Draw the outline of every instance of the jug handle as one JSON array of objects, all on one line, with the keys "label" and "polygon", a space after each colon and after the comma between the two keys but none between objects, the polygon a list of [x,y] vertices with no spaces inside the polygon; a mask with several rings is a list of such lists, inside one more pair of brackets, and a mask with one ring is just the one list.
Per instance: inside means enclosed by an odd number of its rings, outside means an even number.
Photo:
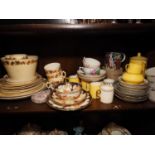
[{"label": "jug handle", "polygon": [[126,58],[126,56],[123,52],[122,54],[123,58],[122,58],[121,62],[124,62]]},{"label": "jug handle", "polygon": [[127,71],[129,64],[126,64],[125,67],[126,72]]}]

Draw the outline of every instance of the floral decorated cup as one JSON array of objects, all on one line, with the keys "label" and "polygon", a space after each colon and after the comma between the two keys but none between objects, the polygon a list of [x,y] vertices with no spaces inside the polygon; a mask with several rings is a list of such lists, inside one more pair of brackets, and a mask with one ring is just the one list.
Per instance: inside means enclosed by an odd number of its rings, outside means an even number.
[{"label": "floral decorated cup", "polygon": [[97,60],[93,58],[88,58],[84,57],[83,60],[83,66],[87,68],[100,68],[101,63]]},{"label": "floral decorated cup", "polygon": [[89,75],[93,75],[100,74],[100,68],[91,68],[83,67],[79,67],[79,69],[83,71],[85,74]]}]

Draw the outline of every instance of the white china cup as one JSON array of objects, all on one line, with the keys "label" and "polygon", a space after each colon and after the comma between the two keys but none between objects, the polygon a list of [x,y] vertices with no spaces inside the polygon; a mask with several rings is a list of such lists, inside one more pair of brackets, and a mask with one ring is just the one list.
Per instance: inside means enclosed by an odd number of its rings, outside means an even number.
[{"label": "white china cup", "polygon": [[89,68],[100,68],[101,63],[97,60],[93,58],[85,58],[84,56],[83,61],[83,66]]},{"label": "white china cup", "polygon": [[90,74],[94,75],[95,74],[99,74],[100,72],[100,68],[91,68],[83,67],[79,67],[80,71],[81,70],[86,74]]}]

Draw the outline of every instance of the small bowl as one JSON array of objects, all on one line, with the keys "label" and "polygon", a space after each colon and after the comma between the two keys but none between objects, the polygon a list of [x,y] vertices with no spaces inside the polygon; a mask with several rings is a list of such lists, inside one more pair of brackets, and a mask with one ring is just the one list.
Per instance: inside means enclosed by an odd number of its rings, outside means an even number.
[{"label": "small bowl", "polygon": [[85,58],[84,56],[83,61],[83,66],[89,68],[100,68],[101,63],[97,60],[93,58]]},{"label": "small bowl", "polygon": [[147,69],[145,73],[149,82],[155,82],[155,67],[150,67],[152,68]]}]

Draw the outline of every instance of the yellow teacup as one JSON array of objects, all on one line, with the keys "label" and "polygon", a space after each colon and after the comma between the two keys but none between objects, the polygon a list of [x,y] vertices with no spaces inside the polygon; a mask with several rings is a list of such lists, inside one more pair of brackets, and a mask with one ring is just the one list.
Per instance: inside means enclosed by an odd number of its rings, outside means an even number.
[{"label": "yellow teacup", "polygon": [[80,81],[77,75],[75,74],[76,75],[71,75],[67,78],[65,79],[68,80],[70,82],[77,83],[81,82]]},{"label": "yellow teacup", "polygon": [[140,64],[134,63],[130,63],[126,65],[125,68],[128,73],[133,74],[142,74],[143,72],[143,66]]},{"label": "yellow teacup", "polygon": [[82,80],[81,83],[83,90],[88,91],[90,90],[90,83]]},{"label": "yellow teacup", "polygon": [[146,64],[145,62],[141,61],[134,60],[130,60],[130,63],[133,63],[138,64],[142,66],[142,73],[145,74]]},{"label": "yellow teacup", "polygon": [[90,93],[92,98],[95,99],[100,98],[99,95],[99,93],[100,87],[103,82],[91,82],[90,85]]}]

